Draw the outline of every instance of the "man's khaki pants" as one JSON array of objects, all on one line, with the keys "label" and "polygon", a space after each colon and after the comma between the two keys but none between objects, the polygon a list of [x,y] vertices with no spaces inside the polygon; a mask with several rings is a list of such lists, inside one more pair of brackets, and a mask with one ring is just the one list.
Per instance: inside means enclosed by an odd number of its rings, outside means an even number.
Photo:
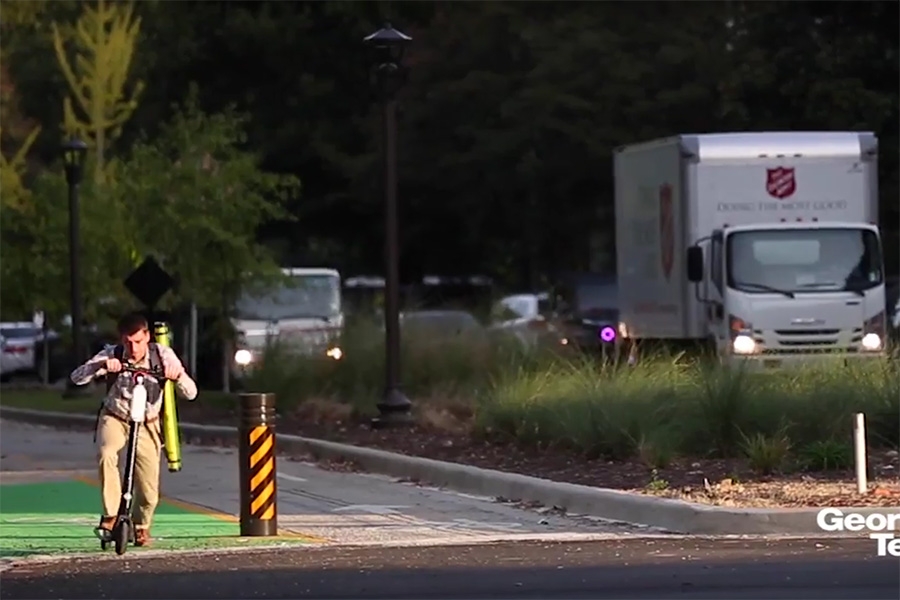
[{"label": "man's khaki pants", "polygon": [[[135,459],[134,482],[135,492],[134,505],[134,523],[136,528],[149,528],[159,499],[159,488],[161,453],[161,445],[158,420],[141,425]],[[126,447],[128,439],[128,424],[103,412],[100,420],[97,434],[100,484],[102,488],[103,517],[111,517],[117,515],[121,499],[121,478],[118,466],[118,454]]]}]

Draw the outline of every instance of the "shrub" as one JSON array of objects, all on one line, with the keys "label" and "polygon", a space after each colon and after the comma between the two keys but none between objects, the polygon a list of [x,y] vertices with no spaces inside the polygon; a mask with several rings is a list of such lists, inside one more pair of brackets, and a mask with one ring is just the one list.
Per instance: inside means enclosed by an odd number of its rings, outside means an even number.
[{"label": "shrub", "polygon": [[[441,341],[408,334],[402,338],[401,369],[403,388],[418,408],[428,405],[453,406],[454,423],[471,414],[470,433],[493,441],[517,443],[535,447],[558,446],[590,457],[639,458],[650,467],[662,468],[676,456],[748,456],[761,471],[783,467],[789,448],[807,448],[822,441],[848,438],[854,412],[866,413],[869,442],[872,447],[896,447],[900,441],[900,370],[897,359],[853,363],[849,365],[824,363],[791,370],[760,373],[724,368],[705,359],[663,353],[634,366],[608,363],[586,356],[564,357],[551,349],[528,351],[510,340],[467,336]],[[373,327],[360,326],[347,330],[342,341],[343,359],[299,357],[278,346],[271,347],[247,386],[277,393],[280,407],[289,409],[310,398],[331,398],[350,404],[358,415],[371,415],[382,392],[385,365],[383,334]],[[430,421],[438,422],[437,412],[432,411]]]},{"label": "shrub", "polygon": [[784,429],[771,436],[758,432],[751,437],[743,436],[742,449],[752,468],[761,474],[768,475],[780,470],[786,464],[791,448],[791,444]]},{"label": "shrub", "polygon": [[802,466],[812,470],[834,470],[847,469],[853,465],[853,450],[850,443],[831,439],[826,439],[810,443],[801,450],[800,459]]},{"label": "shrub", "polygon": [[[280,406],[294,406],[308,398],[332,398],[353,404],[360,412],[371,413],[382,394],[386,367],[383,332],[371,324],[361,323],[345,331],[340,344],[343,354],[341,360],[334,360],[325,356],[313,357],[297,355],[285,343],[273,343],[266,350],[260,363],[250,374],[245,384],[248,389],[269,391],[278,394]],[[404,391],[418,402],[432,398],[465,398],[470,402],[490,386],[490,382],[502,373],[515,371],[538,372],[557,361],[558,357],[547,351],[529,352],[507,338],[489,339],[464,334],[449,340],[436,341],[423,334],[407,334],[401,337],[401,377]]]}]

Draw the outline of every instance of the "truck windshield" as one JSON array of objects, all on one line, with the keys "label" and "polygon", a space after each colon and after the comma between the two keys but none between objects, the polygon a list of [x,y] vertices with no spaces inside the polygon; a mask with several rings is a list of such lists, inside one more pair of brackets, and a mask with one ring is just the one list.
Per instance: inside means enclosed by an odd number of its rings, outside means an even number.
[{"label": "truck windshield", "polygon": [[241,319],[274,321],[286,319],[307,318],[332,318],[339,315],[341,308],[340,279],[331,275],[294,275],[288,284],[263,295],[244,294],[236,305],[236,316]]},{"label": "truck windshield", "polygon": [[838,291],[860,292],[877,286],[883,282],[883,271],[878,237],[871,230],[840,228],[828,229],[759,230],[734,233],[728,236],[726,252],[728,286],[748,293],[784,293]]}]

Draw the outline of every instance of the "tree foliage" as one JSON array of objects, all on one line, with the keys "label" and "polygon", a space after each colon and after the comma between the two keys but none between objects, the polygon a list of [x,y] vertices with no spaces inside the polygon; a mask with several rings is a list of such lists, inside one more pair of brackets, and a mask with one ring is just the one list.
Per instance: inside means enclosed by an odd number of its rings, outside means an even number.
[{"label": "tree foliage", "polygon": [[[75,33],[71,40],[75,55],[74,62],[69,59],[66,44],[67,40],[56,23],[52,24],[54,47],[59,66],[69,87],[69,93],[64,99],[64,115],[63,128],[68,135],[78,135],[90,144],[96,152],[94,179],[101,183],[106,177],[108,145],[121,134],[122,127],[137,107],[137,103],[144,86],[142,81],[136,81],[128,99],[125,95],[132,62],[140,29],[140,18],[133,18],[134,4],[109,4],[104,0],[96,0],[96,4],[85,3],[82,13],[75,26]],[[77,116],[75,104],[84,117]]]},{"label": "tree foliage", "polygon": [[247,117],[229,109],[217,114],[208,114],[199,109],[195,89],[153,140],[145,139],[135,144],[129,157],[123,161],[116,191],[124,218],[142,253],[156,256],[166,269],[179,276],[179,287],[175,301],[196,302],[201,306],[224,310],[232,304],[247,282],[279,272],[273,256],[255,243],[257,228],[267,220],[289,218],[283,206],[298,195],[300,184],[297,177],[276,175],[260,171],[256,154],[239,149],[244,142]]},{"label": "tree foliage", "polygon": [[[898,270],[898,94],[898,2],[869,2],[864,10],[836,3],[734,2],[720,3],[569,3],[564,12],[552,3],[391,3],[389,16],[382,3],[284,2],[143,2],[134,4],[133,20],[141,25],[128,68],[129,78],[149,82],[109,156],[129,161],[128,194],[136,193],[137,179],[139,154],[154,162],[154,172],[174,190],[198,189],[212,199],[216,180],[178,165],[165,174],[163,158],[150,152],[158,136],[173,157],[172,102],[197,84],[196,113],[228,115],[230,105],[243,115],[234,152],[252,151],[257,171],[298,176],[303,182],[303,199],[259,193],[291,215],[289,219],[258,217],[252,227],[266,248],[277,248],[281,264],[333,264],[346,274],[383,272],[383,198],[380,115],[367,81],[368,58],[361,41],[387,18],[415,39],[406,54],[412,75],[401,96],[399,122],[401,253],[403,279],[412,280],[426,273],[488,273],[511,287],[535,287],[556,272],[614,265],[612,151],[617,145],[680,133],[779,129],[872,130],[880,137],[881,218],[890,270]],[[74,23],[85,5],[71,0],[43,4],[42,12],[5,26],[0,44],[24,117],[44,126],[31,149],[32,162],[55,163],[60,140],[56,132],[68,86],[57,65],[49,23]],[[237,252],[210,223],[195,223],[205,240],[183,250],[212,256],[205,243],[216,243]],[[180,273],[184,289],[208,298],[212,287],[195,275]],[[177,212],[199,222],[209,217],[193,197],[196,214]],[[229,214],[223,231],[249,232]],[[25,134],[3,146],[7,157],[20,147]],[[140,251],[163,251],[141,237]],[[158,197],[143,189],[136,198]]]},{"label": "tree foliage", "polygon": [[[39,174],[33,182],[28,210],[3,210],[0,214],[0,251],[4,259],[0,262],[0,288],[4,313],[30,314],[35,309],[44,310],[55,323],[69,312],[69,251],[67,186],[61,168]],[[101,312],[101,299],[123,295],[120,280],[123,273],[122,247],[126,247],[127,233],[116,219],[117,199],[102,191],[90,180],[86,180],[80,192],[81,250],[81,276],[85,318],[95,323]]]}]

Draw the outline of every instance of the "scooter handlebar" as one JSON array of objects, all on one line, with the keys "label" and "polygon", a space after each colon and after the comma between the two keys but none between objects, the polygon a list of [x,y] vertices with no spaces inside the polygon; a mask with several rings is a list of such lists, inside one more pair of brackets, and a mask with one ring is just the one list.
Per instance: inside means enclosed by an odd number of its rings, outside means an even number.
[{"label": "scooter handlebar", "polygon": [[159,379],[167,379],[162,369],[155,369],[136,367],[123,363],[121,372],[131,373],[136,375],[139,374],[152,376]]}]

